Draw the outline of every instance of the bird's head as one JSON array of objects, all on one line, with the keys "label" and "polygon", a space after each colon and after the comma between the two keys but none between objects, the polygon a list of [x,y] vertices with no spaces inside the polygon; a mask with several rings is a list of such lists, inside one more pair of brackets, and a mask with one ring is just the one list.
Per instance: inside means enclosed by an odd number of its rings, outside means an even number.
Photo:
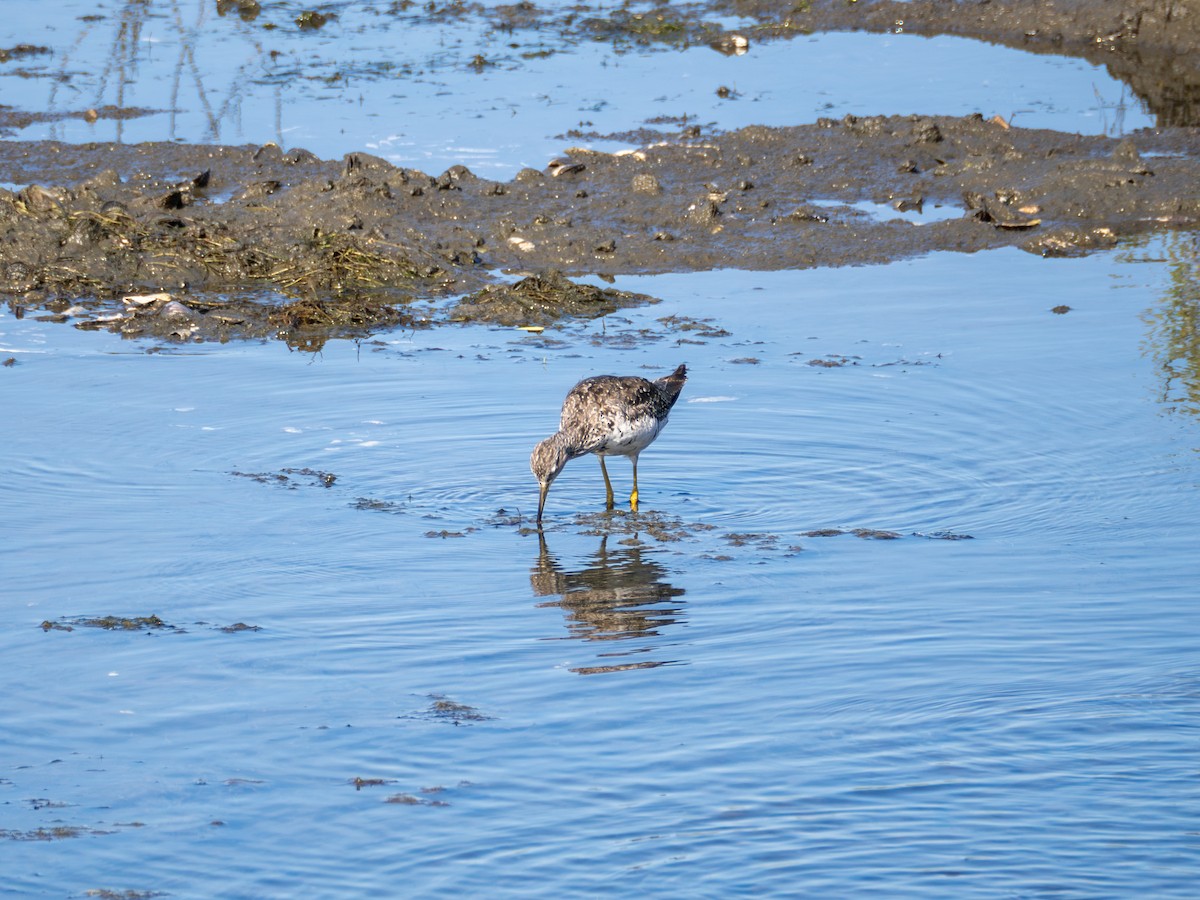
[{"label": "bird's head", "polygon": [[540,493],[537,520],[540,525],[547,495],[551,484],[571,458],[561,433],[556,434],[540,442],[531,453],[530,467],[540,486]]}]

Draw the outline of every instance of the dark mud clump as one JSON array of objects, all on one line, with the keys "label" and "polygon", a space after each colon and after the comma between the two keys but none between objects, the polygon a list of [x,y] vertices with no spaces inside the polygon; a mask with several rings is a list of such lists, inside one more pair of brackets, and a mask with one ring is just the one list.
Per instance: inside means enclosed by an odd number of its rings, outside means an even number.
[{"label": "dark mud clump", "polygon": [[513,326],[549,324],[565,317],[592,318],[608,315],[621,309],[658,301],[645,295],[573,282],[554,269],[529,276],[512,285],[501,284],[489,285],[457,302],[450,310],[450,317],[457,321],[484,321]]}]

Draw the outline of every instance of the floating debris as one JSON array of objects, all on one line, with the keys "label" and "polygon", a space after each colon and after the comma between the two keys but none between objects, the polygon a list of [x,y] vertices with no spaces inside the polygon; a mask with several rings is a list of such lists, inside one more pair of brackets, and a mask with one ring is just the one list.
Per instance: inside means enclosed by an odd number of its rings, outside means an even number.
[{"label": "floating debris", "polygon": [[0,829],[0,840],[20,841],[48,841],[61,840],[91,835],[101,835],[110,834],[114,832],[79,826],[57,826],[49,828],[40,828],[22,831],[10,829]]},{"label": "floating debris", "polygon": [[719,326],[712,324],[714,320],[710,318],[697,319],[685,316],[673,315],[656,319],[668,329],[674,331],[693,333],[698,337],[713,338],[732,337],[731,332]]},{"label": "floating debris", "polygon": [[375,778],[367,778],[355,777],[348,782],[353,784],[356,790],[359,791],[366,787],[384,786],[385,785],[395,783],[395,779]]},{"label": "floating debris", "polygon": [[282,469],[279,473],[271,473],[232,471],[228,474],[237,477],[247,478],[262,484],[275,484],[285,487],[290,490],[295,490],[303,483],[302,479],[308,479],[311,485],[329,488],[337,481],[337,475],[332,473],[310,468],[289,468]]},{"label": "floating debris", "polygon": [[[71,632],[78,628],[95,628],[108,631],[165,631],[175,633],[186,633],[186,629],[166,622],[155,614],[147,616],[127,617],[118,616],[88,617],[62,617],[58,621],[44,620],[39,626],[44,632],[55,631]],[[254,626],[239,622],[228,626],[207,626],[224,633],[255,632],[263,630],[261,626]],[[195,625],[207,625],[198,621]]]},{"label": "floating debris", "polygon": [[422,805],[421,799],[409,794],[397,794],[388,797],[385,802],[393,804],[408,805]]},{"label": "floating debris", "polygon": [[405,512],[406,508],[403,504],[393,501],[383,500],[372,498],[361,497],[350,503],[353,508],[361,510],[370,510],[397,514]]},{"label": "floating debris", "polygon": [[452,805],[446,801],[429,799],[417,797],[411,794],[403,793],[389,796],[384,802],[391,804],[433,807],[447,807]]},{"label": "floating debris", "polygon": [[57,630],[70,631],[77,627],[97,628],[112,631],[142,631],[163,630],[182,633],[182,628],[168,624],[155,614],[147,616],[125,617],[121,616],[83,617],[64,618],[59,622],[43,621],[40,626],[45,631]]},{"label": "floating debris", "polygon": [[73,804],[41,798],[32,798],[25,801],[26,805],[33,810],[69,808]]},{"label": "floating debris", "polygon": [[852,534],[858,538],[872,540],[892,540],[902,538],[901,534],[897,532],[877,529],[859,528],[851,531]]},{"label": "floating debris", "polygon": [[834,537],[849,534],[863,539],[874,540],[892,540],[902,538],[902,533],[892,531],[867,528],[859,528],[848,530],[837,528],[827,528],[807,531],[801,534],[805,537]]},{"label": "floating debris", "polygon": [[936,531],[932,532],[913,532],[914,536],[927,538],[933,540],[959,541],[964,540],[973,540],[974,536],[969,534],[965,534],[949,531]]},{"label": "floating debris", "polygon": [[738,547],[753,545],[761,549],[773,549],[780,539],[777,535],[766,533],[739,533],[733,532],[723,536],[725,540],[733,546]]},{"label": "floating debris", "polygon": [[218,627],[217,630],[226,633],[237,633],[249,631],[252,632],[258,632],[263,630],[261,626],[252,626],[239,622],[231,625]]},{"label": "floating debris", "polygon": [[474,707],[451,700],[442,695],[436,694],[429,695],[432,702],[425,711],[409,716],[405,716],[401,718],[420,718],[448,722],[456,726],[491,720],[493,717],[484,714]]}]

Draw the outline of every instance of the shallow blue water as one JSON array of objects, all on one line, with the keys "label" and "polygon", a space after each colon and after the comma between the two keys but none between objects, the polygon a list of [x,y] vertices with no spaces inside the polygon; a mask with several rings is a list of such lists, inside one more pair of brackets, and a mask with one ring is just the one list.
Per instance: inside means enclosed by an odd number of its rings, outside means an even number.
[{"label": "shallow blue water", "polygon": [[[100,890],[162,892],[176,897],[581,896],[1193,897],[1200,872],[1196,755],[1200,686],[1196,593],[1197,423],[1164,375],[1167,333],[1188,323],[1168,300],[1196,289],[1195,242],[1171,236],[1081,260],[1048,261],[1011,251],[830,271],[670,275],[616,280],[663,303],[537,336],[479,326],[387,335],[305,356],[277,343],[162,347],[0,312],[0,401],[5,470],[0,625],[0,895],[62,897]],[[27,107],[69,112],[108,102],[176,109],[140,120],[35,124],[19,137],[278,141],[329,156],[363,148],[434,171],[459,161],[498,177],[562,151],[568,129],[624,130],[665,114],[731,127],[858,113],[1000,113],[1020,124],[1099,133],[1148,124],[1099,69],[951,39],[825,34],[724,57],[706,48],[641,55],[590,44],[535,60],[461,24],[372,26],[364,4],[315,34],[254,31],[200,3],[155,4],[149,27],[122,45],[118,4],[57,4],[63,17],[23,0],[4,6],[11,40],[47,43],[55,53],[0,67]],[[640,461],[641,515],[598,516],[603,485],[593,460],[573,461],[551,490],[544,546],[526,526],[537,497],[526,459],[575,379],[600,372],[665,373],[682,361],[692,374],[668,429]],[[84,627],[78,617],[156,615],[174,628],[129,633]],[[658,321],[671,315],[713,320],[717,337]],[[412,69],[390,81],[366,71],[381,56]],[[462,65],[479,51],[505,61],[478,74]],[[629,489],[628,465],[610,466],[619,496]],[[344,68],[350,84],[318,79]]]},{"label": "shallow blue water", "polygon": [[[0,321],[5,444],[0,819],[7,895],[64,896],[100,889],[243,897],[483,894],[505,896],[1192,896],[1200,872],[1195,755],[1200,694],[1196,601],[1197,421],[1168,411],[1144,315],[1162,308],[1180,238],[1080,260],[1045,261],[1017,252],[938,256],[885,267],[794,273],[728,272],[618,279],[617,287],[654,292],[662,304],[551,332],[561,347],[513,330],[469,327],[333,343],[313,357],[271,343],[166,348],[4,314]],[[576,378],[605,371],[663,373],[684,360],[691,376],[666,432],[641,460],[642,517],[578,518],[599,510],[603,487],[593,460],[571,462],[550,493],[545,547],[513,519],[537,502],[526,454],[555,425],[560,398]],[[154,613],[180,632],[43,631],[40,622]],[[626,340],[669,314],[711,319],[731,335]],[[805,534],[826,528],[894,530],[895,540]],[[628,466],[611,465],[618,495],[628,489]],[[830,369],[807,364],[831,356],[854,363]],[[336,474],[331,486],[290,468]],[[80,831],[31,840],[58,825]]]}]

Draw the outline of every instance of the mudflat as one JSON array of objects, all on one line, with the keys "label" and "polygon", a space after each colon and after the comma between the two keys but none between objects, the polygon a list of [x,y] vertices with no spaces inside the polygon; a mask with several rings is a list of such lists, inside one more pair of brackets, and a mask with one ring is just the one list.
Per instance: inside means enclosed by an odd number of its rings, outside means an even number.
[{"label": "mudflat", "polygon": [[[1127,234],[1200,225],[1200,129],[1196,129],[1200,76],[1200,3],[1055,4],[1008,2],[972,6],[920,3],[738,5],[738,14],[759,21],[754,39],[781,39],[815,30],[897,30],[971,36],[1039,51],[1102,59],[1153,110],[1162,126],[1115,138],[1022,128],[999,117],[848,116],[789,127],[753,126],[721,133],[681,121],[622,135],[575,135],[621,139],[640,148],[615,154],[568,147],[544,169],[524,169],[509,181],[491,181],[458,164],[437,175],[401,167],[362,152],[327,161],[301,149],[260,146],[0,142],[0,180],[21,189],[0,191],[0,291],[15,308],[84,318],[81,325],[176,338],[215,339],[276,334],[294,340],[470,319],[537,327],[563,316],[597,315],[650,298],[574,283],[576,277],[736,268],[763,270],[880,263],[939,250],[969,252],[1012,245],[1045,256],[1076,255],[1111,246]],[[684,13],[669,34],[737,49],[736,33],[713,35],[707,17],[723,12],[716,3]],[[479,15],[552,15],[526,4]],[[938,211],[915,224],[900,213]],[[513,286],[498,273],[529,275]]]}]

